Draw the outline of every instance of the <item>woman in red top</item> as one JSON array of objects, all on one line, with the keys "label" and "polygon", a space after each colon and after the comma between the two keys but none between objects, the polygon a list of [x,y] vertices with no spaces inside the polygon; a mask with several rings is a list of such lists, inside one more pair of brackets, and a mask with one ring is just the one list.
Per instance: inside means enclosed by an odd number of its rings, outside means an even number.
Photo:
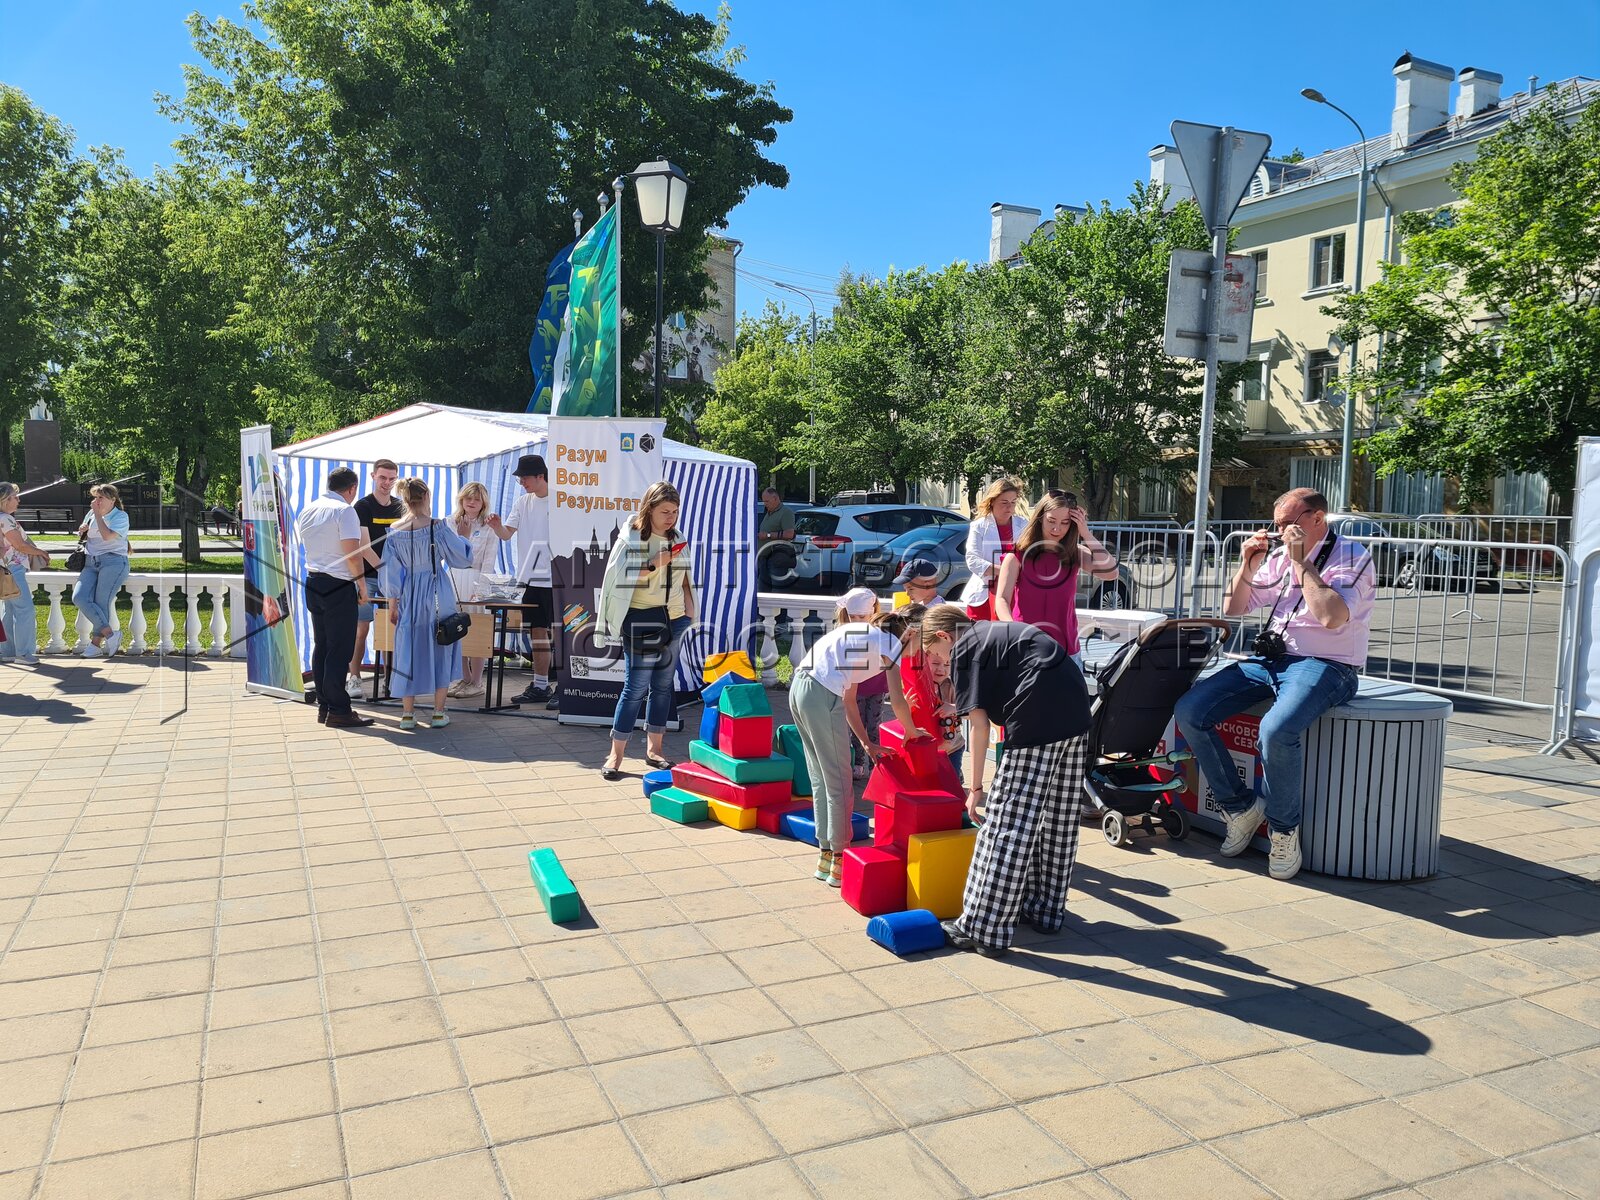
[{"label": "woman in red top", "polygon": [[1026,622],[1050,634],[1082,668],[1076,608],[1078,573],[1082,569],[1101,579],[1117,579],[1117,560],[1088,530],[1086,514],[1071,493],[1051,492],[1042,500],[1010,553],[1002,562],[995,588],[995,620]]}]

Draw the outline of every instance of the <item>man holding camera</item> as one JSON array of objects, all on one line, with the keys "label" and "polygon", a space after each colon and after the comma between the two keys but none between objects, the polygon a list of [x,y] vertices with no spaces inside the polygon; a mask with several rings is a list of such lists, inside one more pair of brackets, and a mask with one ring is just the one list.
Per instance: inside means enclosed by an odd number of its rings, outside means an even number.
[{"label": "man holding camera", "polygon": [[[1265,814],[1269,829],[1269,875],[1285,881],[1300,870],[1299,826],[1301,821],[1304,763],[1303,734],[1325,712],[1353,697],[1366,659],[1375,585],[1370,551],[1329,531],[1326,498],[1308,487],[1286,492],[1275,504],[1273,527],[1256,532],[1243,544],[1243,560],[1227,589],[1224,612],[1231,617],[1270,608],[1267,624],[1254,643],[1252,656],[1200,680],[1176,705],[1176,721],[1228,820],[1221,854],[1236,857],[1250,844]],[[1260,722],[1258,748],[1265,774],[1265,798],[1256,796],[1249,780],[1241,780],[1215,726],[1264,699],[1272,703]]]}]

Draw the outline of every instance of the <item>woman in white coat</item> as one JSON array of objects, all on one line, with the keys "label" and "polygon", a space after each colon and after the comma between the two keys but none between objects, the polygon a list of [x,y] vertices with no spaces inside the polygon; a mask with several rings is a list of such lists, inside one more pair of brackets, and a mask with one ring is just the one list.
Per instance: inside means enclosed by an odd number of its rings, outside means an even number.
[{"label": "woman in white coat", "polygon": [[1022,485],[1010,477],[1001,477],[990,484],[978,501],[965,546],[965,560],[972,575],[961,596],[969,617],[974,620],[993,620],[993,590],[1002,562],[1013,550],[1016,538],[1020,536],[1026,523],[1016,516]]}]

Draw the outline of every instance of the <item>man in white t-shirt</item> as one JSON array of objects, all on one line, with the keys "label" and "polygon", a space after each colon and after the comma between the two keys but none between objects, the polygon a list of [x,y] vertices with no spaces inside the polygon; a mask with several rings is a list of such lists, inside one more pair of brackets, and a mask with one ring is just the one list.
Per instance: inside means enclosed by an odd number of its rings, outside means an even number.
[{"label": "man in white t-shirt", "polygon": [[550,680],[551,632],[554,617],[553,578],[550,564],[548,488],[548,470],[543,456],[536,454],[521,455],[514,473],[523,490],[517,498],[507,519],[490,516],[489,525],[504,540],[516,537],[517,578],[524,586],[524,622],[531,640],[534,677],[528,687],[514,698],[517,703],[544,702],[550,709],[557,706],[556,692]]}]

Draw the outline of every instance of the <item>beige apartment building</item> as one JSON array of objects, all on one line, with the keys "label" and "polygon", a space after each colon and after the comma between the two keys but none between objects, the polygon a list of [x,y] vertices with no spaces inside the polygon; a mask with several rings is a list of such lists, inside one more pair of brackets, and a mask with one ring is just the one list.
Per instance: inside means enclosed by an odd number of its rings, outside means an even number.
[{"label": "beige apartment building", "polygon": [[[1334,321],[1321,310],[1355,283],[1357,189],[1361,175],[1361,143],[1354,142],[1295,163],[1269,159],[1261,167],[1235,217],[1235,252],[1256,256],[1258,291],[1247,378],[1236,393],[1245,417],[1245,436],[1236,460],[1223,463],[1213,482],[1213,512],[1223,519],[1245,518],[1267,510],[1273,497],[1290,487],[1309,486],[1337,496],[1347,349],[1332,338]],[[1558,104],[1574,113],[1600,95],[1600,81],[1582,77],[1562,81],[1549,91],[1529,79],[1526,90],[1507,95],[1501,75],[1479,68],[1454,69],[1406,54],[1394,65],[1394,105],[1389,129],[1365,141],[1369,173],[1362,285],[1381,279],[1381,264],[1395,257],[1399,214],[1445,206],[1460,199],[1447,183],[1451,167],[1475,157],[1478,143],[1538,104]],[[1354,458],[1353,508],[1413,515],[1454,509],[1455,481],[1437,476],[1399,475],[1376,481],[1364,458]],[[1507,476],[1496,485],[1496,511],[1543,514],[1549,501],[1542,476]],[[1150,151],[1152,183],[1171,187],[1171,203],[1193,195],[1175,148],[1161,144]],[[1192,511],[1192,498],[1147,484],[1129,506],[1143,514]],[[1335,111],[1308,103],[1306,116],[1333,131],[1352,127]],[[1374,407],[1357,397],[1357,439],[1374,431]],[[1381,348],[1370,338],[1357,348],[1369,366]]]}]

